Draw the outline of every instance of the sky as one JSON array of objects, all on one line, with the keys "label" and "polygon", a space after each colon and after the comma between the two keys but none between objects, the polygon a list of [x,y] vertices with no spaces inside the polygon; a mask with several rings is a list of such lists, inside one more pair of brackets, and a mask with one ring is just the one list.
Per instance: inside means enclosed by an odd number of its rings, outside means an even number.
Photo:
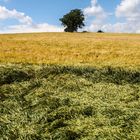
[{"label": "sky", "polygon": [[140,0],[0,0],[0,33],[12,33],[35,32],[63,32],[64,28],[59,20],[64,15],[69,12],[73,9],[81,9],[83,12],[85,16],[85,24],[86,26],[81,30],[79,31],[86,30],[92,32],[96,32],[101,29],[105,32],[132,33],[140,33]]}]

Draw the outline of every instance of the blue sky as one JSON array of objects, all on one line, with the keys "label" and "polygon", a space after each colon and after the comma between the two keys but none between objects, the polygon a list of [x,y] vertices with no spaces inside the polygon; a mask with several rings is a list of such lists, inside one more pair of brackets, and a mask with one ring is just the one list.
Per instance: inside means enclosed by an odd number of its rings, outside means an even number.
[{"label": "blue sky", "polygon": [[[96,31],[99,29],[105,30],[107,32],[140,32],[140,20],[137,19],[140,18],[140,0],[0,0],[0,31],[1,33],[10,32],[27,32],[52,31],[63,31],[63,28],[59,20],[63,15],[67,13],[71,10],[77,8],[82,9],[85,15],[86,19],[85,24],[86,22],[86,26],[83,30]],[[131,27],[134,23],[137,27]]]}]

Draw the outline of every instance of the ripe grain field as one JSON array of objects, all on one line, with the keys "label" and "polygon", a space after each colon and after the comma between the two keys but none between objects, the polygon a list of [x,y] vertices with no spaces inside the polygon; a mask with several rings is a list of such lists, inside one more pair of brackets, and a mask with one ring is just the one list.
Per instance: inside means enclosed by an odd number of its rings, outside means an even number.
[{"label": "ripe grain field", "polygon": [[7,35],[0,35],[0,63],[31,63],[38,64],[42,63],[49,64],[75,65],[82,65],[103,66],[111,66],[116,67],[114,66],[125,67],[140,67],[140,35],[128,34],[106,34],[84,33],[43,33],[41,34],[29,34]]},{"label": "ripe grain field", "polygon": [[140,34],[106,34],[84,33],[36,33],[34,34],[18,34],[0,35],[0,140],[82,140],[140,140]]}]

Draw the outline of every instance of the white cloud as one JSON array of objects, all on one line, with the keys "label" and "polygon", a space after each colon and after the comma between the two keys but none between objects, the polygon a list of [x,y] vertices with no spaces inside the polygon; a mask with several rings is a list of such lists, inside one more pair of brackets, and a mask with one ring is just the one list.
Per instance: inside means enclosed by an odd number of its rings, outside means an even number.
[{"label": "white cloud", "polygon": [[25,25],[26,24],[20,25],[14,25],[6,27],[4,29],[0,31],[2,33],[21,33],[36,32],[60,32],[64,31],[64,29],[57,26],[46,24],[48,23],[41,23],[43,24],[39,24]]},{"label": "white cloud", "polygon": [[91,31],[95,32],[100,29],[106,32],[122,33],[140,33],[140,25],[139,23],[135,24],[134,24],[127,22],[117,22],[113,24],[108,23],[102,24],[97,24],[93,23],[89,26],[85,27],[84,31],[85,30],[87,30],[93,32]]},{"label": "white cloud", "polygon": [[104,24],[105,20],[110,14],[106,12],[105,11],[100,5],[99,5],[97,0],[91,0],[91,5],[88,7],[84,9],[83,10],[87,20],[90,19],[92,19],[92,21],[89,26],[86,26],[84,30],[93,31],[97,31],[102,28],[102,27]]},{"label": "white cloud", "polygon": [[[105,12],[105,10],[99,5],[97,0],[91,0],[91,6],[88,7],[84,9],[84,12],[87,17],[94,17],[94,18],[88,27],[87,25],[84,30],[92,31],[96,31],[100,29],[106,32],[117,32],[136,33],[140,33],[140,0],[122,0],[119,5],[116,6],[116,11],[114,12],[116,17],[116,23],[112,24],[110,23],[106,23],[106,19],[109,18],[110,13]],[[124,21],[122,22],[119,21],[120,18],[123,18]]]},{"label": "white cloud", "polygon": [[91,0],[91,6],[88,7],[83,10],[85,15],[88,17],[93,16],[97,19],[95,20],[100,20],[106,18],[107,16],[107,14],[102,7],[98,4],[97,0]]},{"label": "white cloud", "polygon": [[122,26],[120,27],[124,29],[121,29],[125,32],[130,32],[139,33],[140,29],[140,0],[122,0],[120,4],[117,7],[115,12],[116,16],[116,17],[120,18],[124,18],[125,22],[119,25],[121,26],[118,27]]},{"label": "white cloud", "polygon": [[[125,32],[132,33],[130,32],[136,33],[140,33],[140,0],[122,0],[116,7],[116,11],[114,11],[116,18],[116,23],[112,24],[111,23],[107,23],[106,20],[107,18],[111,18],[109,13],[106,12],[103,7],[99,4],[97,0],[91,0],[91,2],[90,6],[86,7],[83,11],[86,17],[88,24],[84,29],[85,30],[92,31],[96,31],[100,29],[106,32]],[[24,13],[20,12],[15,9],[11,10],[7,9],[6,7],[0,6],[0,21],[2,21],[8,19],[15,19],[20,23],[16,25],[4,25],[4,28],[0,27],[0,33],[8,33],[37,32],[61,32],[65,29],[60,27],[48,24],[49,23],[34,23],[34,22],[31,17],[27,15]],[[123,22],[120,22],[119,18],[123,18]]]},{"label": "white cloud", "polygon": [[104,30],[106,32],[114,32],[118,33],[116,32],[121,33],[138,33],[138,31],[136,31],[136,27],[137,29],[138,27],[133,26],[129,23],[125,22],[124,23],[118,22],[114,24],[106,24],[102,26],[102,30]]},{"label": "white cloud", "polygon": [[2,21],[8,19],[15,19],[20,23],[16,25],[11,25],[5,26],[2,28],[0,28],[0,33],[18,33],[35,32],[60,32],[64,31],[64,29],[60,27],[48,24],[49,23],[42,23],[38,24],[33,22],[32,18],[26,15],[24,14],[26,13],[19,12],[16,10],[15,9],[11,10],[7,9],[6,7],[0,6],[0,20]]},{"label": "white cloud", "polygon": [[28,24],[32,24],[32,18],[28,16],[21,12],[18,12],[18,11],[14,9],[12,10],[8,10],[6,7],[0,6],[0,20],[12,19],[16,19],[17,20],[21,23]]},{"label": "white cloud", "polygon": [[120,4],[120,5],[117,6],[116,11],[116,16],[119,17],[123,17],[127,19],[129,21],[135,21],[139,20],[140,22],[140,0],[122,0]]}]

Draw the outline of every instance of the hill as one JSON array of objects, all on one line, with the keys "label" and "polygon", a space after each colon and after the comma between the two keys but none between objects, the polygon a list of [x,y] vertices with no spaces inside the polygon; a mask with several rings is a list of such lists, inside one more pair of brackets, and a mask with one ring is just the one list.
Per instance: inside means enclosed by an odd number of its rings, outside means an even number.
[{"label": "hill", "polygon": [[139,67],[140,65],[140,36],[139,34],[106,34],[84,33],[42,33],[38,34],[26,34],[4,35],[0,35],[0,63],[19,63],[48,64],[75,65],[90,65],[100,67],[104,66],[119,67]]},{"label": "hill", "polygon": [[43,33],[39,34],[30,34],[0,35],[0,118],[0,138],[3,140],[7,139],[12,140],[18,139],[21,140],[39,140],[84,140],[101,139],[112,140],[125,139],[138,140],[140,136],[140,64],[139,58],[140,40],[139,35],[125,34],[105,34],[81,33]]}]

